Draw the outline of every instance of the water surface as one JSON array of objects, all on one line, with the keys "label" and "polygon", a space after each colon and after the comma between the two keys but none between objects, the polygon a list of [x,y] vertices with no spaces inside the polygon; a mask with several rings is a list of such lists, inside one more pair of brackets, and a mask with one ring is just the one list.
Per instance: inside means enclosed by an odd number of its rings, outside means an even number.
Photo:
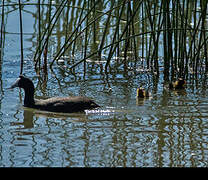
[{"label": "water surface", "polygon": [[[116,57],[111,62],[111,72],[107,75],[102,71],[106,61],[87,60],[87,71],[84,75],[83,64],[79,65],[74,75],[67,70],[67,60],[60,64],[54,65],[52,72],[50,69],[46,81],[35,73],[32,58],[35,52],[37,32],[35,17],[31,15],[37,10],[35,6],[25,6],[23,14],[24,22],[23,26],[24,32],[24,73],[33,80],[36,88],[36,97],[41,98],[56,96],[81,95],[93,98],[102,108],[98,110],[86,111],[86,113],[62,114],[55,114],[22,107],[24,93],[18,89],[10,90],[6,89],[13,83],[20,73],[20,50],[18,10],[11,11],[7,16],[4,52],[1,69],[0,114],[0,167],[7,167],[197,167],[206,167],[208,160],[208,103],[207,86],[206,82],[191,80],[187,80],[187,87],[185,91],[170,91],[164,88],[163,74],[161,73],[157,82],[152,77],[149,72],[141,73],[138,68],[140,62],[136,63],[136,67],[130,63],[127,68],[122,67]],[[136,101],[136,88],[141,85],[150,89],[153,98]],[[58,35],[54,34],[54,43],[51,43],[49,57],[52,58],[56,50]],[[78,50],[76,58],[81,56]]]}]

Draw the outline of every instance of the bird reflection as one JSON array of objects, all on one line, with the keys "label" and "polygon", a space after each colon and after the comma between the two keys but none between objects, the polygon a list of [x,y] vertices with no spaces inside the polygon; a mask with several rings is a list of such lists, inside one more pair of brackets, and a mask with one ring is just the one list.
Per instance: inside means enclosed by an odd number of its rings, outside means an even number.
[{"label": "bird reflection", "polygon": [[25,127],[23,128],[33,128],[34,126],[34,117],[37,118],[57,118],[63,120],[70,119],[74,121],[86,121],[87,119],[87,117],[85,113],[76,113],[72,114],[66,113],[56,113],[44,111],[41,111],[30,108],[25,108],[24,106],[24,111],[23,115],[24,117],[22,125]]},{"label": "bird reflection", "polygon": [[185,89],[181,89],[179,90],[175,90],[173,91],[174,95],[179,96],[183,96],[187,94],[186,90]]},{"label": "bird reflection", "polygon": [[25,109],[24,110],[24,115],[23,113],[24,118],[23,122],[24,128],[33,128],[34,126],[33,119],[34,115],[33,111]]}]

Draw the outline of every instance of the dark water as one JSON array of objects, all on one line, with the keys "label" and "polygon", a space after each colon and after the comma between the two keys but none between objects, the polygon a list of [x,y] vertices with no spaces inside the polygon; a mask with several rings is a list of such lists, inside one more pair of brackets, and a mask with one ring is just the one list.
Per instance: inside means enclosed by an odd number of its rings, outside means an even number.
[{"label": "dark water", "polygon": [[[48,78],[46,82],[35,73],[32,57],[35,50],[34,41],[34,27],[35,19],[28,11],[23,12],[24,22],[24,73],[33,80],[36,88],[36,97],[42,98],[56,96],[81,95],[88,96],[94,99],[102,108],[98,110],[88,111],[84,114],[54,114],[21,107],[24,96],[23,91],[7,89],[18,76],[20,71],[20,47],[19,34],[18,11],[13,11],[7,17],[4,53],[1,68],[0,116],[0,167],[7,167],[79,167],[196,167],[206,167],[208,160],[208,97],[205,83],[188,80],[186,91],[180,92],[170,91],[164,88],[162,72],[156,84],[149,73],[142,73],[129,66],[128,71],[118,65],[116,59],[111,61],[112,71],[107,78],[102,70],[105,62],[87,61],[87,72],[83,74],[83,63],[77,69],[75,75],[68,72],[66,63],[54,65],[53,72],[49,70]],[[136,102],[136,89],[141,84],[145,87],[149,87],[152,94],[152,98]],[[24,10],[34,11],[34,6],[27,6]],[[54,55],[52,50],[49,59]]]}]

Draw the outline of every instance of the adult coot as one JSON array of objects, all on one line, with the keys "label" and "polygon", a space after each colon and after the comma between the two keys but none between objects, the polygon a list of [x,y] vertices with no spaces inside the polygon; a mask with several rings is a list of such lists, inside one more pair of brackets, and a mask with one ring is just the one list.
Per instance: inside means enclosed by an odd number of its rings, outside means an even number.
[{"label": "adult coot", "polygon": [[20,75],[18,79],[16,81],[10,88],[14,88],[16,87],[23,88],[25,93],[24,102],[24,106],[41,110],[55,112],[69,113],[80,112],[84,112],[84,110],[89,110],[100,107],[99,105],[98,105],[92,100],[86,97],[77,96],[73,97],[55,97],[43,100],[40,100],[34,99],[34,94],[35,90],[33,82],[28,78],[22,75]]}]

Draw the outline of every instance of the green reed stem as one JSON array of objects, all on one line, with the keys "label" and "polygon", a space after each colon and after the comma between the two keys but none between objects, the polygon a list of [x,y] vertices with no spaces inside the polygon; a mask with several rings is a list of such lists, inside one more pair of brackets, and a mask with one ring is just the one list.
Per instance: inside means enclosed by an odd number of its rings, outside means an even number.
[{"label": "green reed stem", "polygon": [[[47,38],[46,41],[46,43],[44,51],[44,62],[43,67],[44,75],[46,76],[48,73],[47,67],[48,61],[47,59],[48,51],[49,38]],[[48,21],[50,24],[51,20],[51,14],[52,0],[47,0],[49,1],[48,14]],[[47,79],[47,77],[44,78]],[[41,55],[40,53],[39,55]]]},{"label": "green reed stem", "polygon": [[[39,43],[38,47],[41,47],[41,20],[40,5],[40,0],[38,0],[38,45]],[[41,51],[42,50],[38,49],[39,55],[38,57],[40,58],[37,59],[39,67],[39,72],[40,70],[40,66],[41,62],[40,61],[41,57],[40,59],[41,55]]]},{"label": "green reed stem", "polygon": [[[79,17],[78,24],[81,24],[82,17],[84,12],[84,9],[86,5],[86,0],[84,0],[83,5],[81,9],[80,16]],[[72,52],[73,56],[74,55],[76,44],[75,42],[77,41],[75,41],[73,45]],[[78,33],[78,29],[75,33],[75,37],[79,36],[77,35]],[[65,44],[67,44],[67,39],[65,39]],[[65,51],[66,51],[66,50],[65,49]]]},{"label": "green reed stem", "polygon": [[2,2],[2,11],[1,24],[1,31],[0,44],[0,61],[2,56],[3,42],[3,37],[4,23],[4,0]]},{"label": "green reed stem", "polygon": [[207,5],[207,1],[201,1],[202,15],[202,26],[201,24],[202,28],[202,32],[201,32],[205,43],[204,44],[204,51],[203,49],[205,60],[205,73],[208,72],[208,61],[207,46],[207,41],[205,41],[206,37],[206,19]]},{"label": "green reed stem", "polygon": [[20,33],[21,47],[21,61],[20,74],[24,73],[23,72],[23,61],[24,63],[23,58],[24,58],[23,53],[23,33],[22,24],[22,20],[21,5],[21,0],[19,0],[19,12],[20,26]]},{"label": "green reed stem", "polygon": [[107,31],[109,27],[110,23],[111,16],[115,1],[116,0],[112,0],[111,3],[110,11],[109,11],[107,20],[106,21],[105,27],[102,38],[99,49],[99,56],[101,56],[102,49],[104,45],[105,40],[107,35]]},{"label": "green reed stem", "polygon": [[124,50],[124,64],[123,62],[124,66],[124,69],[128,68],[126,67],[127,65],[126,61],[127,53],[128,50],[130,45],[130,41],[128,37],[130,36],[130,28],[133,21],[133,18],[130,24],[129,22],[130,20],[130,12],[129,14],[130,8],[130,2],[128,2],[127,5],[127,14],[126,12],[127,17],[126,20],[127,18],[127,23],[128,25],[125,33],[126,37],[125,45]]},{"label": "green reed stem", "polygon": [[[136,38],[133,38],[133,45],[134,51],[135,63],[138,58],[137,53],[137,47]],[[135,33],[134,20],[133,18],[131,25],[132,30],[132,34],[134,37]],[[130,12],[130,17],[132,17],[132,10],[130,6],[130,10],[129,14]]]},{"label": "green reed stem", "polygon": [[[119,28],[120,22],[124,9],[126,3],[124,0],[121,8],[120,13],[120,14],[117,21],[116,26],[114,33],[114,35],[112,41],[112,45],[110,45],[110,49],[108,54],[107,63],[109,63],[111,58],[112,58],[113,54],[112,51],[114,46],[113,46],[115,43],[116,38],[119,33]],[[119,54],[119,50],[118,48],[118,52]],[[118,10],[120,9],[119,7]],[[119,11],[118,12],[119,14]]]}]

